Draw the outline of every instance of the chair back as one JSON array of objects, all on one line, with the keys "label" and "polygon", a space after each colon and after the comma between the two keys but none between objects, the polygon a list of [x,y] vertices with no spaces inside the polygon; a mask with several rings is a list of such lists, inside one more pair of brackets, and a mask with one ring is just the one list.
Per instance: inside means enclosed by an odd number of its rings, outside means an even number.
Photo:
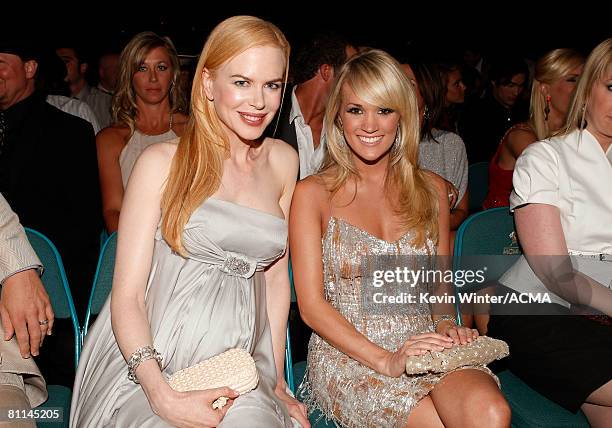
[{"label": "chair back", "polygon": [[[521,250],[517,241],[513,218],[510,214],[508,207],[500,207],[479,212],[470,216],[467,220],[463,222],[456,234],[455,240],[453,262],[453,270],[456,272],[461,270],[481,273],[485,281],[479,282],[465,283],[460,287],[455,279],[456,294],[470,291],[480,284],[490,284],[495,282],[517,261],[521,254]],[[461,321],[461,312],[457,303],[457,319]]]},{"label": "chair back", "polygon": [[84,338],[87,333],[91,316],[99,314],[111,291],[115,264],[117,241],[117,231],[110,235],[102,246],[93,283],[84,323],[82,337]]},{"label": "chair back", "polygon": [[506,257],[489,257],[481,259],[492,263],[487,266],[486,279],[491,280],[496,280],[517,260],[521,253],[515,230],[513,217],[510,213],[508,207],[500,207],[482,211],[472,215],[464,221],[458,230],[455,239],[453,265],[454,269],[465,269],[472,259],[477,260],[479,256],[508,256]]},{"label": "chair back", "polygon": [[29,242],[44,266],[44,271],[41,279],[49,296],[54,313],[56,318],[67,319],[71,319],[74,331],[75,351],[75,367],[79,358],[81,342],[80,329],[74,304],[61,257],[56,247],[45,235],[31,228],[24,228]]},{"label": "chair back", "polygon": [[[285,376],[287,384],[292,392],[295,393],[295,385],[293,367],[291,347],[291,341],[290,334],[289,323],[287,323],[286,339],[285,358]],[[296,302],[296,297],[294,289],[293,274],[291,259],[289,259],[288,265],[290,285],[291,291],[291,302]]]}]

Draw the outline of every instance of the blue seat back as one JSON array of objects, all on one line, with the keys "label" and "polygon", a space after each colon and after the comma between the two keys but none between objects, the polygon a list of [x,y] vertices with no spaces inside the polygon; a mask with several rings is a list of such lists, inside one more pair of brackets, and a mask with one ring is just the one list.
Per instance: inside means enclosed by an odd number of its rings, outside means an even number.
[{"label": "blue seat back", "polygon": [[83,338],[87,333],[91,316],[99,314],[111,291],[115,264],[117,241],[117,232],[110,235],[102,246],[93,283],[84,323],[83,328]]},{"label": "blue seat back", "polygon": [[[514,220],[507,207],[500,207],[487,210],[474,214],[464,221],[458,230],[455,239],[453,263],[454,270],[475,268],[474,264],[487,261],[486,277],[488,281],[495,281],[518,259],[521,253],[514,226]],[[493,257],[477,257],[479,256],[495,256]]]},{"label": "blue seat back", "polygon": [[67,319],[71,319],[75,337],[75,366],[78,361],[81,343],[80,330],[78,319],[63,264],[60,254],[54,244],[43,234],[35,230],[28,228],[24,228],[28,239],[31,245],[44,266],[44,271],[41,279],[50,298],[53,310],[56,318]]},{"label": "blue seat back", "polygon": [[[285,376],[287,384],[293,393],[295,393],[295,385],[293,367],[291,348],[291,341],[290,336],[289,323],[287,323],[286,341],[285,358]],[[289,259],[288,265],[290,285],[291,291],[291,302],[296,302],[296,297],[294,289],[294,285],[293,272],[292,268],[291,259]]]}]

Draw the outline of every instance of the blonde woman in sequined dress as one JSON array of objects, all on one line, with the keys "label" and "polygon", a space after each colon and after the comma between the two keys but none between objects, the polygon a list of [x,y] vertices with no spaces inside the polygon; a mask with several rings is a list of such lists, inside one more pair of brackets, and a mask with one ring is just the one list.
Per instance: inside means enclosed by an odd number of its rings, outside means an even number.
[{"label": "blonde woman in sequined dress", "polygon": [[486,367],[468,367],[442,375],[435,374],[408,376],[404,373],[406,360],[433,350],[441,350],[476,340],[477,331],[454,325],[449,319],[438,322],[434,332],[433,321],[441,316],[432,316],[428,305],[414,305],[411,315],[399,314],[374,315],[362,310],[361,304],[359,267],[362,257],[391,254],[412,255],[449,255],[449,215],[448,200],[443,180],[434,174],[420,170],[417,165],[419,129],[417,105],[413,87],[397,62],[384,52],[373,50],[354,56],[341,70],[327,106],[325,125],[329,152],[320,173],[299,182],[293,197],[290,219],[290,244],[300,315],[314,331],[309,346],[307,378],[301,387],[311,405],[344,427],[393,427],[398,426],[435,427],[504,427],[510,425],[510,410],[498,387],[497,380]]}]

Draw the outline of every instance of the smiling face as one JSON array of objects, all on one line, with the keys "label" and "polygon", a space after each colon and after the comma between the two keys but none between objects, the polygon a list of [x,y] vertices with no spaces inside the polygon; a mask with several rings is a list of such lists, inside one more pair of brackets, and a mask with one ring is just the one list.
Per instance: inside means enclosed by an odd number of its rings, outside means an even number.
[{"label": "smiling face", "polygon": [[344,84],[342,88],[342,101],[339,113],[345,139],[357,159],[368,164],[376,163],[388,154],[393,145],[397,134],[400,117],[399,113],[383,106],[376,106],[366,102],[357,96],[348,84]]},{"label": "smiling face", "polygon": [[167,50],[163,47],[158,47],[150,50],[147,54],[144,60],[139,66],[132,78],[132,82],[137,99],[147,104],[158,104],[167,98],[171,85],[174,73],[172,68],[172,64]]},{"label": "smiling face", "polygon": [[19,56],[5,53],[0,53],[0,109],[6,109],[27,97],[34,91],[34,77],[37,67],[37,63],[32,60],[24,63]]},{"label": "smiling face", "polygon": [[215,111],[231,139],[234,136],[242,140],[252,141],[260,138],[266,127],[272,120],[280,105],[286,61],[282,49],[272,46],[256,46],[248,49],[225,63],[212,73],[205,69],[203,73],[203,82],[206,98],[214,103]]}]

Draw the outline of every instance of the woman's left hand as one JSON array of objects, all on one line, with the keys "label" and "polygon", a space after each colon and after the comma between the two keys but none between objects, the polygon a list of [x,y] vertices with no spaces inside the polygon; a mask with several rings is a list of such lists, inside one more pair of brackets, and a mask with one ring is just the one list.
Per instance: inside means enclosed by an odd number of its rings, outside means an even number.
[{"label": "woman's left hand", "polygon": [[289,415],[300,423],[303,428],[310,428],[311,426],[308,419],[307,413],[307,409],[305,405],[287,393],[287,386],[285,382],[277,384],[275,391],[276,394],[287,407]]},{"label": "woman's left hand", "polygon": [[478,330],[456,325],[452,322],[448,321],[444,321],[439,324],[436,332],[446,336],[450,337],[455,345],[461,344],[462,345],[469,343],[476,339],[479,335]]}]

